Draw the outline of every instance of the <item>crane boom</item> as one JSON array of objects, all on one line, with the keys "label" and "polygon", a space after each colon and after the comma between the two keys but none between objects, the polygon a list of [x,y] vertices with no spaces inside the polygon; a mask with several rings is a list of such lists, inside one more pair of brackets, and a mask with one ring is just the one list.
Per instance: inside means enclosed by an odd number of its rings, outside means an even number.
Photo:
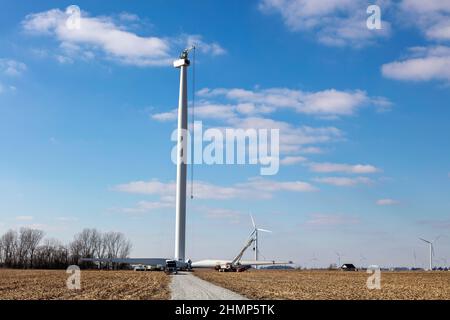
[{"label": "crane boom", "polygon": [[252,245],[255,240],[255,239],[252,235],[247,243],[244,247],[232,262],[231,264],[234,266],[235,265],[239,263],[242,258],[242,257],[247,249]]}]

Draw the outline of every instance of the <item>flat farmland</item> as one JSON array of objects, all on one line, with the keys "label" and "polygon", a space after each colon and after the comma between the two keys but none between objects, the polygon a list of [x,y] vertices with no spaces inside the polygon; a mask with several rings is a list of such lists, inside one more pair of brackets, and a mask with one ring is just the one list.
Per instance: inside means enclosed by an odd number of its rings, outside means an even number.
[{"label": "flat farmland", "polygon": [[170,278],[162,272],[105,271],[81,271],[81,290],[69,290],[66,285],[66,281],[70,275],[63,271],[19,270],[4,270],[0,269],[0,300],[156,300],[169,299],[170,295],[169,286]]},{"label": "flat farmland", "polygon": [[241,294],[251,299],[323,300],[359,300],[376,299],[389,300],[393,299],[404,300],[429,299],[450,299],[450,272],[381,272],[381,290],[369,290],[366,285],[369,274],[362,272],[318,271],[297,271],[292,270],[280,271],[253,270],[248,272],[238,273],[222,273],[211,271],[196,271],[195,275],[203,279]]}]

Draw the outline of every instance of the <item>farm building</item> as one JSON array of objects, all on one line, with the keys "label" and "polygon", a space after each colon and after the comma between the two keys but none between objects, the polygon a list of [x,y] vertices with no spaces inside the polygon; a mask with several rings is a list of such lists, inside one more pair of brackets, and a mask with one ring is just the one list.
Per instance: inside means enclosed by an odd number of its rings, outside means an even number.
[{"label": "farm building", "polygon": [[346,271],[357,271],[357,268],[352,264],[344,264],[341,266],[341,270]]}]

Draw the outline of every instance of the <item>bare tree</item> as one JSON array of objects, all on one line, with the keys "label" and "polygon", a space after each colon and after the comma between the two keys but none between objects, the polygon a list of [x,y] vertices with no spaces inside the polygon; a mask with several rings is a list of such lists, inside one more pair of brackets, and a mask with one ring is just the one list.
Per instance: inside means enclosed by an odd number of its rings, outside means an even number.
[{"label": "bare tree", "polygon": [[73,243],[74,244],[73,249],[76,249],[78,255],[83,258],[95,258],[97,248],[99,247],[98,243],[102,241],[102,237],[100,232],[95,229],[84,229],[80,234],[75,235]]},{"label": "bare tree", "polygon": [[3,240],[4,239],[0,238],[0,266],[1,268],[4,264],[4,255],[3,244]]},{"label": "bare tree", "polygon": [[23,268],[32,267],[33,263],[34,254],[37,247],[42,239],[44,235],[44,231],[27,228],[21,228],[19,233],[17,250],[16,254],[18,261],[18,266]]},{"label": "bare tree", "polygon": [[108,259],[126,258],[130,254],[132,247],[131,242],[125,238],[123,234],[119,232],[109,232],[104,235],[104,239],[106,247],[106,255]]},{"label": "bare tree", "polygon": [[53,239],[46,239],[43,245],[39,246],[36,250],[36,256],[34,266],[35,267],[47,269],[57,269],[66,268],[69,264],[69,251],[67,247],[57,240]]},{"label": "bare tree", "polygon": [[[71,264],[78,264],[81,258],[96,258],[101,259],[108,258],[112,259],[128,257],[132,248],[132,244],[122,233],[116,232],[110,232],[103,234],[95,229],[86,229],[74,236],[74,240],[66,246],[57,240],[51,239],[45,239],[41,245],[44,235],[44,231],[25,228],[21,228],[19,233],[13,230],[9,231],[0,237],[0,266],[20,268],[43,268],[48,269],[59,268],[65,268]],[[88,268],[94,264],[86,264]],[[100,263],[99,268],[103,267]]]},{"label": "bare tree", "polygon": [[15,259],[16,249],[18,245],[18,236],[16,231],[10,230],[2,236],[1,240],[3,249],[4,263],[5,267],[10,267],[14,266],[15,262]]}]

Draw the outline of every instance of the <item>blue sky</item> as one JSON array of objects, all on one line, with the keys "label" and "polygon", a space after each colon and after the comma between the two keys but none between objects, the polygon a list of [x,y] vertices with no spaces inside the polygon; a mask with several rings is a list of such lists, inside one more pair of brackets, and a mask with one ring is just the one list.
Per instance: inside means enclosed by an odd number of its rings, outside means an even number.
[{"label": "blue sky", "polygon": [[[179,74],[169,63],[190,43],[197,43],[197,115],[206,127],[280,127],[282,164],[277,176],[259,177],[259,166],[195,166],[197,198],[188,204],[188,256],[193,259],[234,256],[251,230],[250,211],[261,226],[275,231],[261,239],[261,254],[267,258],[288,259],[307,266],[314,254],[322,266],[336,261],[336,251],[358,264],[362,253],[369,263],[384,265],[412,265],[415,250],[418,264],[425,265],[427,248],[416,237],[433,238],[440,234],[450,235],[450,151],[448,147],[450,110],[450,1],[380,1],[383,30],[368,30],[366,8],[371,2],[356,0],[340,1],[194,1],[190,3],[174,1],[77,1],[83,17],[81,30],[74,33],[64,28],[66,7],[74,3],[63,1],[0,1],[0,180],[0,232],[23,226],[42,227],[48,236],[68,241],[83,227],[122,231],[134,242],[134,257],[172,256],[174,229],[173,185],[176,169],[170,159],[172,130],[176,127],[172,112],[177,107]],[[436,246],[436,258],[449,258],[449,238],[444,236]]]}]

